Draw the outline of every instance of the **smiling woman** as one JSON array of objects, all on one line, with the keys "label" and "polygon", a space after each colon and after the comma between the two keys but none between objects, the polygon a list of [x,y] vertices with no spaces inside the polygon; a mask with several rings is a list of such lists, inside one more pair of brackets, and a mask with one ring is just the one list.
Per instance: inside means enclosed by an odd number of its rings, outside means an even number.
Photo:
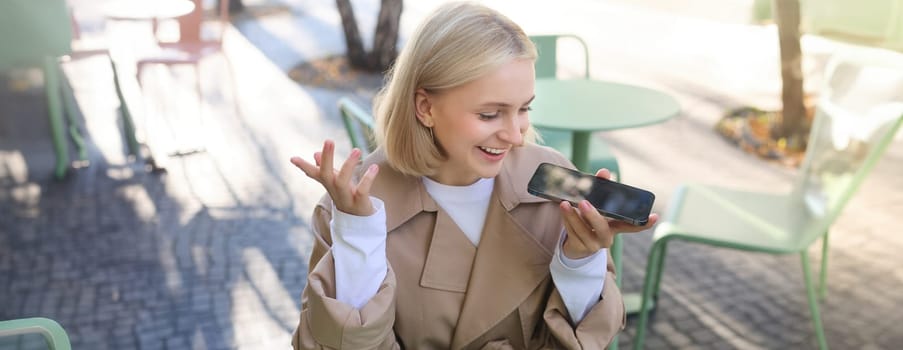
[{"label": "smiling woman", "polygon": [[[565,158],[553,150],[533,144],[529,113],[534,94],[534,63],[537,51],[519,26],[492,9],[469,3],[452,3],[441,6],[421,24],[402,51],[376,104],[378,150],[362,161],[357,149],[334,171],[335,144],[328,139],[311,162],[296,156],[290,161],[329,192],[314,209],[312,226],[317,242],[310,256],[308,284],[303,292],[301,318],[292,343],[296,349],[344,348],[349,349],[598,349],[606,347],[623,326],[625,314],[607,249],[616,233],[645,230],[657,221],[654,213],[643,227],[608,221],[584,201],[576,208],[529,195],[526,188],[529,178],[540,163],[546,162],[574,168]],[[606,179],[610,172],[601,169],[596,175]]]},{"label": "smiling woman", "polygon": [[471,82],[444,91],[430,92],[422,87],[415,92],[415,113],[418,121],[434,137],[432,146],[437,148],[443,159],[437,168],[430,170],[429,176],[441,183],[458,186],[470,185],[480,178],[491,178],[498,174],[506,153],[513,148],[524,144],[529,122],[527,115],[529,102],[533,100],[533,61],[526,59],[516,59]]}]

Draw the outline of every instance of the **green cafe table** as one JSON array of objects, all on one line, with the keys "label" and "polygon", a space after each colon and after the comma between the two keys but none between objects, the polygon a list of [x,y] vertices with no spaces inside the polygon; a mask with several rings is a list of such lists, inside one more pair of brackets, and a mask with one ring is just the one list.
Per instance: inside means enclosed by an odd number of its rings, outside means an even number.
[{"label": "green cafe table", "polygon": [[194,10],[195,6],[194,2],[186,0],[161,0],[149,1],[127,0],[125,1],[108,1],[103,6],[103,11],[106,17],[113,20],[154,20],[174,18],[189,14]]},{"label": "green cafe table", "polygon": [[[537,79],[535,86],[535,99],[531,105],[530,120],[533,125],[548,129],[567,131],[573,134],[572,161],[578,169],[586,169],[589,161],[589,151],[590,138],[593,132],[633,128],[660,123],[677,115],[680,111],[680,106],[674,98],[662,92],[647,88],[627,84],[588,79],[574,80]],[[616,269],[617,283],[621,284],[621,268],[622,240],[618,234],[611,250]],[[641,298],[638,294],[624,294],[624,300],[628,313],[639,312]]]}]

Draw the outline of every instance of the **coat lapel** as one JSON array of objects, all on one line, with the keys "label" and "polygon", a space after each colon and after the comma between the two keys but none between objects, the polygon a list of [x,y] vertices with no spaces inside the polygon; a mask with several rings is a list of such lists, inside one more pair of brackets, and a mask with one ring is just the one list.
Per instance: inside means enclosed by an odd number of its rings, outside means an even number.
[{"label": "coat lapel", "polygon": [[467,290],[475,254],[477,249],[446,212],[440,209],[437,213],[436,223],[433,231],[428,253],[420,283],[424,287],[463,293]]},{"label": "coat lapel", "polygon": [[371,164],[378,164],[380,168],[379,173],[371,187],[371,195],[381,199],[386,203],[386,216],[387,231],[391,232],[421,212],[436,212],[439,208],[434,199],[427,193],[422,181],[419,177],[402,174],[390,166],[386,160],[384,152],[380,147],[374,153],[367,157],[358,168],[359,175]]},{"label": "coat lapel", "polygon": [[451,349],[462,348],[490,329],[517,309],[520,304],[534,291],[539,284],[549,276],[549,263],[553,254],[542,245],[513,218],[505,207],[505,203],[517,204],[515,198],[506,198],[506,188],[511,186],[510,179],[504,171],[498,178],[481,238],[473,265],[467,292],[452,343]]},{"label": "coat lapel", "polygon": [[448,215],[427,192],[420,178],[399,173],[386,163],[384,153],[379,150],[365,160],[361,168],[365,169],[369,164],[376,163],[380,165],[380,174],[372,185],[373,195],[392,205],[386,206],[387,220],[387,231],[391,232],[422,212],[431,212],[436,214],[436,221],[429,239],[430,245],[419,284],[424,287],[458,292],[462,293],[466,291],[476,249],[466,236]]}]

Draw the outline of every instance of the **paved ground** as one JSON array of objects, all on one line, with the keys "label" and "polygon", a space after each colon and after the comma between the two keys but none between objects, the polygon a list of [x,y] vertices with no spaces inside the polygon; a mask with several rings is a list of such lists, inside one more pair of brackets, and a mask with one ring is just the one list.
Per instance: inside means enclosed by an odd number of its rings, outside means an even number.
[{"label": "paved ground", "polygon": [[[203,145],[207,152],[169,159],[166,173],[149,173],[141,162],[123,157],[108,64],[101,56],[69,63],[66,69],[75,89],[90,147],[90,166],[74,170],[64,181],[51,180],[52,157],[40,83],[25,73],[0,79],[0,319],[45,315],[66,326],[76,349],[288,349],[289,335],[296,323],[310,240],[307,217],[321,190],[286,162],[291,155],[310,155],[326,136],[339,140],[341,154],[349,151],[334,105],[338,96],[349,95],[365,103],[372,92],[329,91],[295,84],[286,78],[285,71],[298,61],[341,52],[341,36],[332,1],[285,0],[276,4],[289,10],[235,22],[240,31],[230,31],[226,49],[236,67],[233,86],[221,59],[207,61],[203,72],[204,102],[200,107],[191,89],[192,72],[153,70],[145,90],[149,103],[147,120],[139,120],[142,130],[151,130],[153,146],[165,150]],[[674,188],[683,182],[702,182],[756,189],[786,190],[795,171],[759,161],[734,149],[710,130],[725,109],[744,104],[773,107],[779,86],[773,28],[744,26],[736,7],[724,7],[719,20],[695,15],[706,11],[686,7],[678,16],[660,11],[662,1],[646,0],[634,6],[618,2],[572,1],[548,5],[492,2],[531,32],[569,32],[581,35],[590,43],[592,76],[652,86],[671,93],[680,100],[684,113],[665,124],[604,134],[621,160],[625,181],[653,190],[658,195],[657,210],[663,212]],[[814,343],[797,256],[775,257],[678,243],[670,247],[659,308],[651,325],[647,348],[814,348]],[[903,142],[896,140],[833,229],[828,297],[821,305],[828,338],[834,348],[891,349],[902,343],[903,274],[899,270],[903,241],[896,220],[903,207]],[[626,239],[624,290],[639,290],[651,235],[643,232]],[[836,45],[816,38],[805,39],[806,68],[813,91],[819,82],[818,69]],[[113,28],[113,37],[142,30],[124,25],[107,27],[97,17],[98,1],[80,0],[78,13],[89,32]],[[402,28],[407,33],[434,2],[407,3]],[[362,14],[375,4],[357,4],[366,38],[373,21]],[[636,323],[630,318],[621,343],[629,347]],[[565,75],[583,64],[564,57]],[[0,349],[15,349],[17,340],[0,340]]]}]

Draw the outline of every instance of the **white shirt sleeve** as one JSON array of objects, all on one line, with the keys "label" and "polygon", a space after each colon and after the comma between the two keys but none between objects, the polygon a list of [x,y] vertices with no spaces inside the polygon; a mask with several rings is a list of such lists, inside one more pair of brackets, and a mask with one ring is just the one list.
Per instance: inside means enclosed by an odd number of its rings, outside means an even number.
[{"label": "white shirt sleeve", "polygon": [[386,214],[383,201],[375,197],[370,197],[376,212],[369,216],[356,216],[342,212],[333,205],[330,226],[333,240],[332,249],[335,267],[336,291],[336,299],[359,309],[365,305],[377,292],[387,273],[388,266],[386,254]]},{"label": "white shirt sleeve", "polygon": [[570,259],[560,251],[567,233],[564,233],[556,248],[550,266],[551,275],[554,283],[559,292],[574,323],[579,323],[594,305],[598,302],[601,297],[607,271],[607,249],[603,248],[591,256],[579,259]]}]

